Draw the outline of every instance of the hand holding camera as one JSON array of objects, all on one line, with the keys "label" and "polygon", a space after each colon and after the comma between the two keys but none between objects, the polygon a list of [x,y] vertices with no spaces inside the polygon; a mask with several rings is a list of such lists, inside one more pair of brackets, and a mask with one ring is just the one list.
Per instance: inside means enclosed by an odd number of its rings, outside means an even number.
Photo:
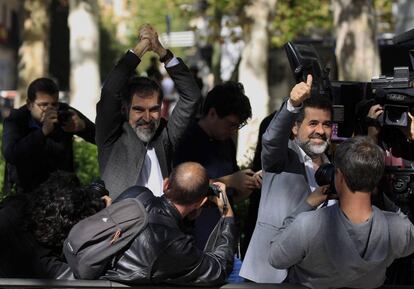
[{"label": "hand holding camera", "polygon": [[233,217],[234,215],[226,193],[226,188],[224,184],[220,182],[215,182],[211,184],[210,183],[209,194],[209,199],[212,203],[216,204],[221,213],[223,217]]},{"label": "hand holding camera", "polygon": [[67,132],[72,133],[76,133],[81,131],[85,129],[85,121],[81,118],[79,116],[75,111],[71,109],[66,109],[68,110],[59,111],[58,116],[59,123],[64,131]]},{"label": "hand holding camera", "polygon": [[44,112],[41,117],[40,121],[42,124],[42,131],[45,136],[46,136],[53,132],[55,128],[55,124],[59,123],[58,122],[58,113],[56,109],[54,108],[48,107]]}]

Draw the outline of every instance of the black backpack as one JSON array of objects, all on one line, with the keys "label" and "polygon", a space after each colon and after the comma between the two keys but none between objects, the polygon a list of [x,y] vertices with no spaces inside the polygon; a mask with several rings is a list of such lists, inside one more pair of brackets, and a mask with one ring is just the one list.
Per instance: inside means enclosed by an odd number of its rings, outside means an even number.
[{"label": "black backpack", "polygon": [[75,277],[79,279],[95,279],[99,277],[115,258],[120,253],[127,249],[136,236],[147,226],[149,217],[146,210],[140,199],[141,195],[136,198],[127,198],[115,203],[95,214],[77,223],[71,230],[63,245],[63,252],[69,265],[73,272]]}]

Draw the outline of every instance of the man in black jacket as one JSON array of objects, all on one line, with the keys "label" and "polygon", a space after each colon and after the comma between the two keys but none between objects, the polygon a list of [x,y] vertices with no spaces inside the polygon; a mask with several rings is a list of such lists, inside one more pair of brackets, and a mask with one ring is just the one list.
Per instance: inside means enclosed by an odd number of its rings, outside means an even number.
[{"label": "man in black jacket", "polygon": [[[221,190],[220,197],[208,197],[209,181],[206,171],[200,164],[188,162],[180,165],[175,168],[165,183],[163,197],[154,197],[149,191],[143,192],[149,196],[139,196],[149,215],[149,225],[136,238],[132,243],[130,248],[121,255],[115,266],[106,272],[103,278],[132,284],[159,283],[168,283],[180,285],[197,285],[212,286],[224,283],[232,267],[235,239],[235,228],[232,207],[223,205],[227,202],[224,183],[215,183]],[[184,218],[196,218],[200,212],[202,207],[208,199],[216,203],[222,213],[222,219],[211,235],[204,251],[199,250],[195,245],[194,239],[182,231]],[[130,194],[127,190],[121,195]]]},{"label": "man in black jacket", "polygon": [[[130,51],[121,59],[108,76],[103,86],[100,100],[97,105],[96,130],[96,140],[98,147],[98,154],[101,177],[105,182],[110,195],[114,199],[122,192],[131,186],[138,185],[147,187],[157,196],[162,195],[162,183],[171,171],[171,158],[190,121],[194,116],[201,93],[188,69],[182,61],[176,58],[159,43],[157,32],[149,25],[144,25],[140,30],[139,40],[134,49]],[[160,61],[164,63],[167,71],[174,82],[180,98],[168,122],[161,118],[162,91],[156,82],[146,77],[135,77],[131,78],[142,56],[150,49],[160,57]]]},{"label": "man in black jacket", "polygon": [[9,192],[15,190],[21,192],[30,192],[47,179],[51,173],[60,170],[74,172],[72,140],[75,134],[94,144],[95,130],[94,124],[79,112],[65,104],[58,102],[58,86],[49,78],[40,78],[35,80],[29,85],[27,95],[27,104],[18,109],[12,110],[10,116],[4,120],[3,145],[3,153],[6,163],[4,191]]}]

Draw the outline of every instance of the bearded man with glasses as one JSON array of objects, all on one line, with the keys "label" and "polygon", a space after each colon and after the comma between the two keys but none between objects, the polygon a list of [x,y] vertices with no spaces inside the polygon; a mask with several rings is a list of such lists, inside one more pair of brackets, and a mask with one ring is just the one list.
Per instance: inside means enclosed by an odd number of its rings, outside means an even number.
[{"label": "bearded man with glasses", "polygon": [[3,191],[7,193],[14,191],[27,193],[32,191],[48,178],[51,173],[60,170],[70,172],[74,172],[72,143],[74,135],[78,135],[90,143],[94,143],[95,133],[95,125],[78,111],[64,103],[58,102],[59,89],[54,81],[48,78],[40,78],[32,81],[28,88],[26,105],[12,111],[9,117],[4,120],[3,143],[2,152],[6,161],[5,178]]}]

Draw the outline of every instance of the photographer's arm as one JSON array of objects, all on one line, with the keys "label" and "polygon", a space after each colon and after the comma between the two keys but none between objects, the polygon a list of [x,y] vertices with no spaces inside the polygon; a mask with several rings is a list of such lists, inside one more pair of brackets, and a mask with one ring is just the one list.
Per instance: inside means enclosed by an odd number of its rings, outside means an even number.
[{"label": "photographer's arm", "polygon": [[325,194],[329,186],[323,186],[316,189],[310,194],[306,200],[302,201],[291,215],[285,218],[282,227],[278,229],[271,241],[269,259],[270,264],[276,268],[281,269],[288,268],[297,263],[303,258],[305,250],[303,240],[299,237],[303,234],[304,230],[302,226],[303,222],[300,220],[296,223],[297,216],[302,213],[313,210],[325,201],[328,195]]},{"label": "photographer's arm", "polygon": [[224,183],[227,187],[232,188],[236,190],[236,192],[233,196],[234,201],[238,202],[246,198],[251,194],[253,189],[260,188],[254,172],[250,169],[244,169],[246,170],[241,170],[229,175],[224,176],[213,180]]},{"label": "photographer's arm", "polygon": [[85,116],[77,110],[73,108],[70,108],[69,111],[71,111],[72,115],[68,122],[65,123],[62,127],[63,130],[67,132],[75,134],[79,136],[89,143],[95,144],[95,124],[92,122]]},{"label": "photographer's arm", "polygon": [[150,49],[150,41],[145,38],[138,41],[138,42],[132,51],[128,51],[120,61],[115,66],[106,78],[101,91],[101,98],[97,104],[96,127],[96,143],[100,148],[113,143],[117,138],[119,136],[121,127],[125,119],[125,113],[127,113],[128,108],[122,106],[121,92],[128,80],[130,76],[132,76],[136,68],[141,61],[140,57],[142,57],[146,51]]}]

